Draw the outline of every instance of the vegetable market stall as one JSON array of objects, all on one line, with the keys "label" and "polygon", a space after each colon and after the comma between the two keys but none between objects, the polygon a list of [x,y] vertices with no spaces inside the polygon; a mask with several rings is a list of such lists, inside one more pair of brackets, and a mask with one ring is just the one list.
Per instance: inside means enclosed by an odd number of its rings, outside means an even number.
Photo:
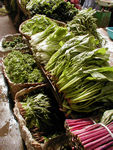
[{"label": "vegetable market stall", "polygon": [[[44,130],[41,131],[42,133],[38,132],[45,124],[44,122],[40,127],[40,119],[41,117],[38,112],[44,104],[43,103],[44,99],[41,99],[40,102],[42,101],[41,105],[39,106],[39,98],[44,98],[43,92],[35,97],[33,95],[29,94],[26,99],[18,99],[18,95],[25,98],[25,91],[33,90],[38,87],[33,87],[20,91],[16,93],[15,102],[15,114],[19,121],[22,134],[25,142],[28,148],[33,147],[33,149],[39,149],[34,146],[38,141],[40,149],[49,149],[48,144],[50,142],[50,149],[56,150],[59,148],[66,149],[71,148],[80,150],[84,149],[87,150],[91,148],[100,150],[104,147],[107,150],[112,147],[113,143],[112,142],[112,119],[109,119],[109,123],[106,124],[105,122],[101,120],[101,117],[105,111],[109,109],[113,110],[113,67],[109,63],[109,55],[107,49],[105,45],[105,41],[100,35],[97,31],[96,21],[93,15],[95,11],[91,9],[85,9],[78,12],[75,17],[64,26],[60,26],[55,22],[46,16],[37,14],[28,20],[21,24],[21,34],[26,36],[28,38],[30,45],[30,52],[40,69],[42,69],[43,74],[51,86],[50,91],[51,95],[57,95],[56,99],[53,103],[58,102],[58,109],[64,116],[63,120],[60,115],[56,116],[57,118],[62,120],[64,125],[65,118],[67,124],[66,129],[62,128],[63,133],[64,141],[57,137],[54,140],[54,137],[49,137],[53,139],[47,139],[43,135],[43,139],[41,136],[43,134]],[[92,144],[92,135],[86,132],[90,130],[93,134],[95,127],[100,127],[95,131],[104,131],[109,130],[109,132],[105,132],[105,134],[103,138],[99,137],[97,141],[93,138],[94,142]],[[9,57],[12,61],[16,53],[15,51],[10,53],[6,56],[6,60]],[[24,130],[26,127],[30,134],[27,132],[24,135]],[[32,126],[36,126],[36,130],[32,130]],[[40,147],[42,140],[45,145]],[[46,116],[48,113],[47,108],[45,107]],[[46,130],[50,128],[52,123],[50,123]],[[4,64],[8,65],[9,61],[8,60],[6,64],[4,61]],[[81,118],[76,125],[77,119]],[[78,137],[79,134],[83,134],[83,136]],[[55,148],[54,142],[58,144]],[[30,138],[26,139],[25,135]],[[105,139],[109,136],[108,140]],[[91,118],[88,121],[89,116]],[[67,143],[66,147],[64,143]],[[28,68],[31,66],[29,64]],[[56,90],[51,90],[53,88]],[[39,135],[36,134],[37,131]],[[49,140],[47,143],[46,140]],[[62,142],[61,144],[60,139]],[[36,142],[35,144],[32,143]]]}]

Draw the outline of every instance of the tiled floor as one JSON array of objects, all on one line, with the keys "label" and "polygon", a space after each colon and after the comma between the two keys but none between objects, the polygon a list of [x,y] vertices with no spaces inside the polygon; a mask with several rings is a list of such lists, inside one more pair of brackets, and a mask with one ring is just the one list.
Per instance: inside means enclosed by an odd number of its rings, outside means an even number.
[{"label": "tiled floor", "polygon": [[[2,57],[0,57],[0,150],[23,150],[23,144],[19,129],[19,127],[17,121],[15,119],[12,111],[11,100],[9,100],[8,95],[8,91],[7,86],[4,80],[4,78],[2,72],[1,65],[1,61]],[[9,17],[7,16],[0,16],[0,39],[5,35],[13,33],[16,33],[16,31]]]}]

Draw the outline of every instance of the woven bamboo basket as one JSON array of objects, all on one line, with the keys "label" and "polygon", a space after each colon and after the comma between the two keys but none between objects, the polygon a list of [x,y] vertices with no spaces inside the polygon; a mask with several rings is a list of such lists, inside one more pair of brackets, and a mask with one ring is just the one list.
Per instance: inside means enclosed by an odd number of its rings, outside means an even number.
[{"label": "woven bamboo basket", "polygon": [[2,43],[3,45],[3,42],[9,41],[13,41],[15,37],[20,37],[18,36],[22,37],[22,39],[25,45],[26,43],[26,46],[22,47],[15,48],[14,50],[18,50],[24,52],[29,52],[29,45],[28,41],[24,38],[22,36],[20,33],[15,33],[17,34],[8,34],[1,39],[0,44],[0,52],[4,55],[6,55],[14,49],[10,47],[6,48],[3,48]]},{"label": "woven bamboo basket", "polygon": [[[69,142],[68,135],[67,137],[65,133],[58,136],[49,140],[48,142],[42,142],[42,138],[38,130],[34,126],[34,128],[30,130],[27,128],[25,118],[24,120],[25,111],[22,107],[21,103],[20,103],[25,96],[30,93],[36,90],[44,89],[46,91],[46,95],[49,88],[49,86],[44,84],[40,85],[39,85],[35,87],[31,87],[27,89],[24,89],[16,93],[15,100],[15,102],[14,113],[19,123],[20,131],[21,131],[21,135],[23,139],[28,150],[59,150],[59,147],[62,147],[64,144]],[[49,90],[49,95],[52,95],[52,92],[51,94]]]},{"label": "woven bamboo basket", "polygon": [[[2,67],[4,76],[8,84],[10,91],[11,96],[13,99],[14,101],[15,95],[16,93],[21,90],[25,88],[33,87],[39,85],[44,84],[42,83],[37,83],[39,82],[35,83],[18,83],[18,84],[11,81],[7,75],[6,70],[5,72],[5,67],[3,63],[3,59],[2,61]],[[46,80],[45,81],[46,83]]]}]

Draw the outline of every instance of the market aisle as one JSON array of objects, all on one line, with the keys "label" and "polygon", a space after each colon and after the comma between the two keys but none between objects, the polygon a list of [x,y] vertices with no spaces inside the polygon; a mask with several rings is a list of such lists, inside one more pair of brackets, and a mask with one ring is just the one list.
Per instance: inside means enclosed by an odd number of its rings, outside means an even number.
[{"label": "market aisle", "polygon": [[[8,93],[8,90],[5,82],[4,79],[2,72],[1,66],[1,62],[2,58],[0,54],[0,150],[23,150],[23,144],[20,133],[18,124],[13,115],[9,101],[7,91]],[[12,33],[16,33],[16,32],[15,28],[14,28],[12,23],[8,16],[0,16],[0,40],[4,35]]]}]

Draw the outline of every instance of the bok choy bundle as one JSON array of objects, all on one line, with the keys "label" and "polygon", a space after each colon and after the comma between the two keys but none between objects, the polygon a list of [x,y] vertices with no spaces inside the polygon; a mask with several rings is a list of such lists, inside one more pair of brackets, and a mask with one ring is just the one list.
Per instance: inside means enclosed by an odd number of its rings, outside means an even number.
[{"label": "bok choy bundle", "polygon": [[97,48],[99,41],[94,38],[93,36],[85,35],[81,36],[75,37],[66,42],[51,58],[47,64],[45,68],[53,75],[56,80],[56,85],[58,89],[64,96],[65,97],[63,102],[62,103],[64,111],[69,112],[73,111],[80,112],[91,112],[98,109],[102,108],[109,107],[113,104],[113,67],[110,67],[108,62],[109,58],[109,56],[107,53],[107,49],[103,48]]},{"label": "bok choy bundle", "polygon": [[35,35],[32,36],[31,39],[30,43],[32,47],[32,50],[36,57],[38,61],[39,61],[44,64],[46,64],[52,55],[60,48],[61,48],[64,43],[72,37],[73,37],[73,34],[70,32],[68,32],[67,28],[55,26],[50,25],[52,26],[49,26],[46,30],[41,33],[39,33]]}]

